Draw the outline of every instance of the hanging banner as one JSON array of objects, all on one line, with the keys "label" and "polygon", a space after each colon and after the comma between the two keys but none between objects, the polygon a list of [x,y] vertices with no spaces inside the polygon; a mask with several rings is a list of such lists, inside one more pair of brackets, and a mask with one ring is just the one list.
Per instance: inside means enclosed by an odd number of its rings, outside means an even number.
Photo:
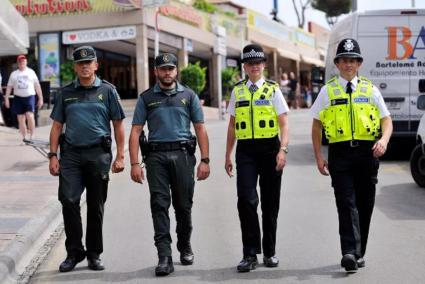
[{"label": "hanging banner", "polygon": [[77,44],[95,42],[110,41],[121,40],[132,39],[136,37],[136,26],[122,26],[118,27],[99,29],[82,30],[62,32],[62,40],[63,44]]},{"label": "hanging banner", "polygon": [[44,34],[39,34],[38,38],[39,44],[39,63],[40,77],[40,81],[50,81],[50,86],[54,88],[60,88],[60,51],[59,33],[46,33]]}]

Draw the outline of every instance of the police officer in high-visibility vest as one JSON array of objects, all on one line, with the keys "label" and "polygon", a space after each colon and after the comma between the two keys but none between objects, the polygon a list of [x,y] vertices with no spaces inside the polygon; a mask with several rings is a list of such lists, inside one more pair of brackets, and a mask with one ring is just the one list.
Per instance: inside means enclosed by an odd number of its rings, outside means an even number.
[{"label": "police officer in high-visibility vest", "polygon": [[[236,84],[232,92],[228,110],[230,117],[228,128],[225,162],[225,170],[229,176],[233,177],[233,166],[231,154],[237,139],[236,153],[238,209],[241,225],[243,249],[243,258],[237,267],[238,272],[248,272],[256,267],[258,263],[256,255],[261,253],[263,247],[264,265],[268,267],[276,267],[280,263],[275,254],[277,220],[279,208],[282,171],[286,163],[286,156],[288,152],[288,121],[287,116],[288,106],[276,82],[264,79],[263,74],[266,59],[262,46],[251,44],[244,47],[243,52],[243,68],[248,76],[248,80],[243,80]],[[262,242],[257,210],[259,200],[256,187],[259,178],[263,235]]]},{"label": "police officer in high-visibility vest", "polygon": [[[338,211],[340,240],[342,255],[341,265],[347,272],[353,272],[365,265],[364,255],[365,255],[370,223],[375,200],[375,195],[379,163],[378,158],[385,153],[392,131],[392,120],[379,90],[366,77],[356,75],[363,61],[360,51],[360,48],[356,40],[349,38],[341,41],[338,46],[334,62],[339,71],[339,75],[329,80],[321,90],[311,109],[313,118],[312,131],[312,137],[314,152],[318,168],[321,174],[331,176]],[[322,128],[329,142],[328,162],[321,156],[321,142]]]}]

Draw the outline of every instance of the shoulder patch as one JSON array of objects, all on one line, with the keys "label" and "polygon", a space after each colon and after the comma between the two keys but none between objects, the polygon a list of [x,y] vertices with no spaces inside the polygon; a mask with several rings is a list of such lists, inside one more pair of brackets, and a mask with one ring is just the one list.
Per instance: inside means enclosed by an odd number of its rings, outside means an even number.
[{"label": "shoulder patch", "polygon": [[333,77],[329,80],[325,83],[328,84],[332,83],[332,82],[337,80],[337,79],[336,75],[335,77]]},{"label": "shoulder patch", "polygon": [[274,81],[270,79],[265,79],[266,82],[272,85],[277,85],[277,82]]},{"label": "shoulder patch", "polygon": [[234,85],[235,86],[241,85],[243,83],[244,85],[247,81],[244,79],[242,80],[241,80]]},{"label": "shoulder patch", "polygon": [[110,86],[115,89],[116,89],[115,85],[114,85],[111,83],[103,79],[102,78],[102,83],[104,83]]},{"label": "shoulder patch", "polygon": [[359,76],[360,81],[365,81],[371,84],[373,83],[367,78],[363,76]]}]

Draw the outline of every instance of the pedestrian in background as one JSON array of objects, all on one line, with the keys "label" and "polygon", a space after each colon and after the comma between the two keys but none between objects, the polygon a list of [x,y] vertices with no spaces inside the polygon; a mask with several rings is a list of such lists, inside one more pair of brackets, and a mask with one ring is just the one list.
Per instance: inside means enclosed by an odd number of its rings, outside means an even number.
[{"label": "pedestrian in background", "polygon": [[144,125],[147,123],[149,131],[148,144],[142,143],[142,155],[146,157],[145,161],[149,186],[151,210],[155,234],[154,238],[159,260],[155,270],[156,276],[166,276],[174,271],[171,246],[170,223],[168,210],[172,201],[176,217],[177,248],[180,253],[180,260],[182,265],[191,265],[195,261],[190,241],[192,229],[191,211],[193,202],[194,186],[194,176],[196,141],[190,130],[190,125],[192,121],[200,149],[201,158],[196,175],[198,180],[205,180],[209,175],[209,145],[207,133],[204,124],[204,117],[198,97],[192,90],[180,84],[177,80],[177,59],[175,55],[170,53],[165,53],[155,57],[155,74],[157,81],[153,88],[147,90],[139,96],[133,118],[133,123],[129,140],[129,148],[131,164],[131,177],[134,182],[143,183],[145,178],[143,169],[140,164],[139,155],[139,139],[143,132]]},{"label": "pedestrian in background", "polygon": [[[266,59],[261,45],[251,44],[244,47],[243,52],[243,67],[249,79],[238,82],[232,92],[228,109],[230,116],[228,127],[225,160],[225,170],[229,176],[233,177],[233,166],[231,155],[237,139],[236,156],[238,209],[242,232],[243,258],[237,266],[238,272],[248,272],[256,268],[258,263],[257,254],[261,254],[263,248],[265,267],[277,267],[280,261],[275,254],[277,222],[280,200],[282,170],[286,163],[286,155],[288,151],[288,107],[276,82],[264,79],[263,74]],[[257,190],[257,182],[259,178],[263,236],[262,241],[257,211],[259,200]]]},{"label": "pedestrian in background", "polygon": [[294,72],[290,72],[289,77],[289,89],[288,100],[289,106],[293,109],[298,109],[299,107],[299,94],[298,96],[299,90],[299,85],[297,80],[296,79]]},{"label": "pedestrian in background", "polygon": [[[50,134],[50,142],[49,165],[50,173],[55,176],[59,175],[59,197],[62,207],[66,238],[65,245],[67,253],[66,259],[60,264],[59,272],[67,272],[73,270],[76,265],[87,257],[88,268],[92,270],[103,270],[104,266],[99,256],[103,251],[103,235],[102,230],[104,210],[104,205],[106,201],[111,163],[113,173],[124,171],[124,141],[125,137],[123,123],[124,113],[119,100],[119,96],[114,86],[107,82],[99,79],[96,75],[98,64],[95,50],[90,46],[83,46],[75,49],[73,53],[74,67],[77,77],[74,81],[62,88],[58,94],[51,115],[53,122]],[[80,198],[86,188],[87,216],[86,251],[82,243],[83,234],[80,211]],[[111,121],[114,128],[116,147],[116,157],[112,164],[111,137]],[[57,151],[60,143],[60,162],[57,156]],[[64,125],[66,126],[64,135],[61,135]]]},{"label": "pedestrian in background", "polygon": [[[19,130],[24,141],[27,137],[27,132],[30,140],[33,139],[35,127],[35,119],[34,115],[36,106],[40,110],[43,105],[43,96],[41,87],[37,76],[33,70],[27,66],[27,60],[25,55],[20,55],[17,57],[18,69],[11,73],[7,86],[5,96],[5,107],[10,109],[10,103],[9,98],[13,89],[14,98],[12,106],[12,113],[17,115]],[[38,97],[37,104],[36,103],[36,93]],[[27,128],[27,122],[28,124],[28,131]]]},{"label": "pedestrian in background", "polygon": [[287,99],[288,101],[288,96],[290,91],[288,75],[285,71],[281,76],[281,79],[279,83],[281,91],[286,101]]},{"label": "pedestrian in background", "polygon": [[[392,131],[392,121],[380,91],[367,78],[356,75],[363,61],[357,41],[349,38],[341,41],[338,45],[334,62],[339,71],[339,76],[330,79],[321,90],[311,109],[313,118],[312,133],[312,141],[318,169],[322,175],[330,175],[338,212],[340,241],[342,256],[341,265],[347,272],[352,272],[365,265],[364,254],[365,256],[371,218],[374,206],[379,162],[378,158],[385,153]],[[321,156],[321,143],[322,127],[329,141],[328,162]]]}]

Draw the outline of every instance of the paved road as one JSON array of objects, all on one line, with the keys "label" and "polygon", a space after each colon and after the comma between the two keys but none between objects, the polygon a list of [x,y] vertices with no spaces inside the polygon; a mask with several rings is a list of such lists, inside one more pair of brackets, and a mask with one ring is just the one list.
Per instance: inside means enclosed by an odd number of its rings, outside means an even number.
[{"label": "paved road", "polygon": [[[72,272],[63,274],[57,271],[59,263],[65,258],[63,235],[32,279],[32,283],[98,283],[106,282],[125,283],[199,283],[206,282],[229,283],[240,283],[247,280],[251,283],[328,283],[332,282],[355,283],[423,283],[425,276],[423,265],[425,261],[425,190],[417,187],[410,176],[407,161],[384,161],[381,165],[375,210],[372,223],[371,236],[366,257],[366,267],[355,274],[347,275],[339,266],[340,256],[336,209],[329,178],[321,176],[316,169],[310,142],[310,119],[306,111],[292,111],[290,118],[291,139],[288,165],[284,171],[277,241],[277,254],[281,261],[279,268],[271,269],[260,266],[256,271],[243,274],[237,273],[235,267],[242,255],[240,229],[236,206],[235,178],[229,179],[223,171],[226,122],[212,121],[207,125],[211,144],[211,177],[207,180],[196,184],[193,213],[193,246],[195,254],[195,265],[182,267],[178,262],[178,253],[174,247],[175,272],[169,277],[157,279],[152,272],[157,261],[153,240],[153,231],[149,205],[148,187],[134,184],[130,181],[128,167],[125,173],[112,177],[105,215],[105,251],[102,257],[107,268],[104,272],[94,272],[87,269],[84,261]],[[173,231],[176,224],[172,223]]]}]

